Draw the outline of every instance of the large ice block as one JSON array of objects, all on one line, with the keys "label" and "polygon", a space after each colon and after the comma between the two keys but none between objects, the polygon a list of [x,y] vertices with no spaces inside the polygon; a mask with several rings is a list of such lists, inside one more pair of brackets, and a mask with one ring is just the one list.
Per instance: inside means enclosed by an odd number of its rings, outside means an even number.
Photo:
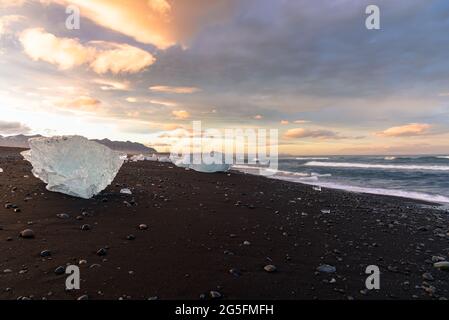
[{"label": "large ice block", "polygon": [[103,145],[80,136],[61,136],[63,137],[40,138],[34,138],[29,140],[31,150],[22,152],[22,156],[33,165],[32,172],[35,176],[45,182],[49,191],[58,192],[81,198],[88,199],[101,192],[112,182],[122,165],[124,161],[119,152],[114,151]]}]

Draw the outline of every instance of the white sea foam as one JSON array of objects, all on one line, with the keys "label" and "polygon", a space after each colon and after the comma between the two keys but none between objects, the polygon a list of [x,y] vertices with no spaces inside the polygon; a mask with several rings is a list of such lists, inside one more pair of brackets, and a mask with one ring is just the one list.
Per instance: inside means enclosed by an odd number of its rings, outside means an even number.
[{"label": "white sea foam", "polygon": [[[442,204],[449,204],[449,198],[445,196],[441,195],[395,189],[361,187],[332,182],[328,182],[320,181],[318,177],[331,176],[326,174],[318,175],[297,172],[283,171],[278,171],[277,174],[270,176],[270,178],[280,180],[294,182],[314,186],[320,188],[325,188],[343,190],[356,193],[362,193],[379,195],[392,196],[417,200]],[[245,166],[233,166],[233,169],[250,174],[257,174],[258,172],[257,167]]]},{"label": "white sea foam", "polygon": [[[312,185],[317,185],[321,187],[343,190],[358,193],[364,193],[380,195],[393,196],[431,202],[449,204],[449,198],[445,196],[441,195],[437,195],[418,192],[399,190],[379,188],[372,188],[353,186],[342,184],[327,182],[320,182]],[[301,182],[306,184],[306,182]]]},{"label": "white sea foam", "polygon": [[330,177],[333,175],[331,174],[321,174],[313,172],[312,171],[311,176],[322,177]]},{"label": "white sea foam", "polygon": [[297,157],[294,159],[299,160],[328,160],[331,158],[325,157]]},{"label": "white sea foam", "polygon": [[252,174],[258,174],[262,172],[270,173],[281,176],[285,176],[304,177],[310,177],[310,174],[306,173],[287,171],[278,170],[256,166],[242,165],[234,165],[233,164],[232,169],[242,172]]},{"label": "white sea foam", "polygon": [[370,169],[376,169],[399,170],[405,170],[426,171],[426,170],[433,171],[449,171],[449,166],[427,165],[393,165],[375,164],[359,163],[337,162],[324,162],[312,161],[305,164],[305,166],[322,167],[334,167],[347,168]]},{"label": "white sea foam", "polygon": [[435,158],[444,159],[449,159],[449,156],[438,156]]},{"label": "white sea foam", "polygon": [[379,188],[375,188],[361,187],[342,184],[331,182],[323,182],[319,181],[317,177],[310,177],[316,179],[297,178],[286,176],[273,176],[270,178],[287,181],[295,182],[310,185],[326,188],[333,189],[343,190],[356,193],[362,193],[380,195],[392,196],[437,203],[442,204],[449,204],[449,198],[445,196],[441,195],[436,195],[418,192],[399,190]]}]

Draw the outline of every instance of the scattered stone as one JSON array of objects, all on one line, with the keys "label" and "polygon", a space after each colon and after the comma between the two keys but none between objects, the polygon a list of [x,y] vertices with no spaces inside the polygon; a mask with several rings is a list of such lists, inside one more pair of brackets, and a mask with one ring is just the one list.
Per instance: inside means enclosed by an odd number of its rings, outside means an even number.
[{"label": "scattered stone", "polygon": [[430,281],[434,281],[434,278],[431,273],[426,272],[426,274],[425,272],[422,276],[424,280]]},{"label": "scattered stone", "polygon": [[103,248],[102,248],[98,250],[97,253],[98,256],[103,256],[107,255],[107,249]]},{"label": "scattered stone", "polygon": [[56,268],[54,272],[56,275],[60,275],[65,274],[65,269],[66,271],[65,267],[61,266],[60,266]]},{"label": "scattered stone", "polygon": [[44,250],[40,252],[40,256],[43,257],[50,257],[52,253],[50,253],[52,252],[48,250]]},{"label": "scattered stone", "polygon": [[140,224],[139,227],[140,230],[147,230],[148,228],[149,227],[145,224]]},{"label": "scattered stone", "polygon": [[131,234],[127,236],[126,239],[131,241],[136,239],[136,237],[132,234]]},{"label": "scattered stone", "polygon": [[264,268],[265,271],[269,273],[273,273],[277,271],[277,267],[273,265],[266,265]]},{"label": "scattered stone", "polygon": [[432,262],[436,263],[434,262],[441,262],[447,260],[443,257],[439,256],[432,256],[432,260],[431,258]]},{"label": "scattered stone", "polygon": [[240,277],[242,274],[240,270],[236,268],[233,268],[229,270],[229,273],[234,276],[236,277]]},{"label": "scattered stone", "polygon": [[56,215],[56,216],[61,219],[68,219],[71,217],[67,214],[63,213],[59,214]]},{"label": "scattered stone", "polygon": [[31,239],[35,237],[35,235],[34,231],[30,229],[27,229],[20,232],[20,237],[24,238],[25,239]]},{"label": "scattered stone", "polygon": [[244,240],[243,245],[248,246],[252,245],[251,244],[249,241],[245,241]]},{"label": "scattered stone", "polygon": [[89,224],[85,224],[81,226],[81,230],[83,231],[87,231],[91,230],[91,226]]},{"label": "scattered stone", "polygon": [[317,267],[317,271],[324,273],[335,273],[336,271],[336,267],[326,264],[324,264]]},{"label": "scattered stone", "polygon": [[16,208],[15,210],[14,208],[14,213],[20,213],[21,211],[21,209],[20,208]]},{"label": "scattered stone", "polygon": [[440,261],[442,262],[438,262],[434,263],[434,267],[441,270],[445,271],[449,271],[449,262],[447,261]]},{"label": "scattered stone", "polygon": [[220,292],[216,291],[210,291],[209,294],[210,298],[213,299],[218,299],[222,298],[222,294]]}]

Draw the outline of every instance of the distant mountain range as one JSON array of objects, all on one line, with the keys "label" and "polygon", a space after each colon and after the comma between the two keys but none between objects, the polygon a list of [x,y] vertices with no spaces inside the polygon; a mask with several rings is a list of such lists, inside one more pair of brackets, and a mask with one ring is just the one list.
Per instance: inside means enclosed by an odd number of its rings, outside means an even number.
[{"label": "distant mountain range", "polygon": [[139,154],[158,153],[156,152],[158,151],[153,148],[148,147],[140,143],[133,142],[127,141],[126,142],[120,141],[112,141],[108,139],[105,139],[101,140],[93,140],[110,148],[117,151],[123,152],[129,154]]},{"label": "distant mountain range", "polygon": [[[114,150],[122,152],[129,154],[147,154],[158,153],[154,148],[151,148],[139,143],[127,141],[126,142],[118,141],[112,141],[108,139],[104,139],[102,140],[92,140],[104,145]],[[28,140],[31,138],[42,137],[41,135],[36,135],[28,136],[24,135],[6,136],[0,136],[0,147],[8,147],[25,148],[29,148]]]}]

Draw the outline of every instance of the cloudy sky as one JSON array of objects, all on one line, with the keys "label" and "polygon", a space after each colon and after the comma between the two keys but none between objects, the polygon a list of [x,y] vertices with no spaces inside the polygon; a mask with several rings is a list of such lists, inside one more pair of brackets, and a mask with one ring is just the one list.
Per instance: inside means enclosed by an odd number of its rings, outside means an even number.
[{"label": "cloudy sky", "polygon": [[[93,138],[139,141],[165,150],[167,136],[174,135],[181,128],[190,128],[193,120],[201,120],[204,128],[279,128],[281,152],[295,154],[366,154],[449,153],[449,2],[445,0],[213,0],[0,0],[0,134],[37,133],[45,135],[80,134]],[[377,4],[381,11],[381,30],[367,30],[365,9],[368,4]],[[66,8],[75,4],[81,11],[81,29],[72,31],[66,28]]]}]

